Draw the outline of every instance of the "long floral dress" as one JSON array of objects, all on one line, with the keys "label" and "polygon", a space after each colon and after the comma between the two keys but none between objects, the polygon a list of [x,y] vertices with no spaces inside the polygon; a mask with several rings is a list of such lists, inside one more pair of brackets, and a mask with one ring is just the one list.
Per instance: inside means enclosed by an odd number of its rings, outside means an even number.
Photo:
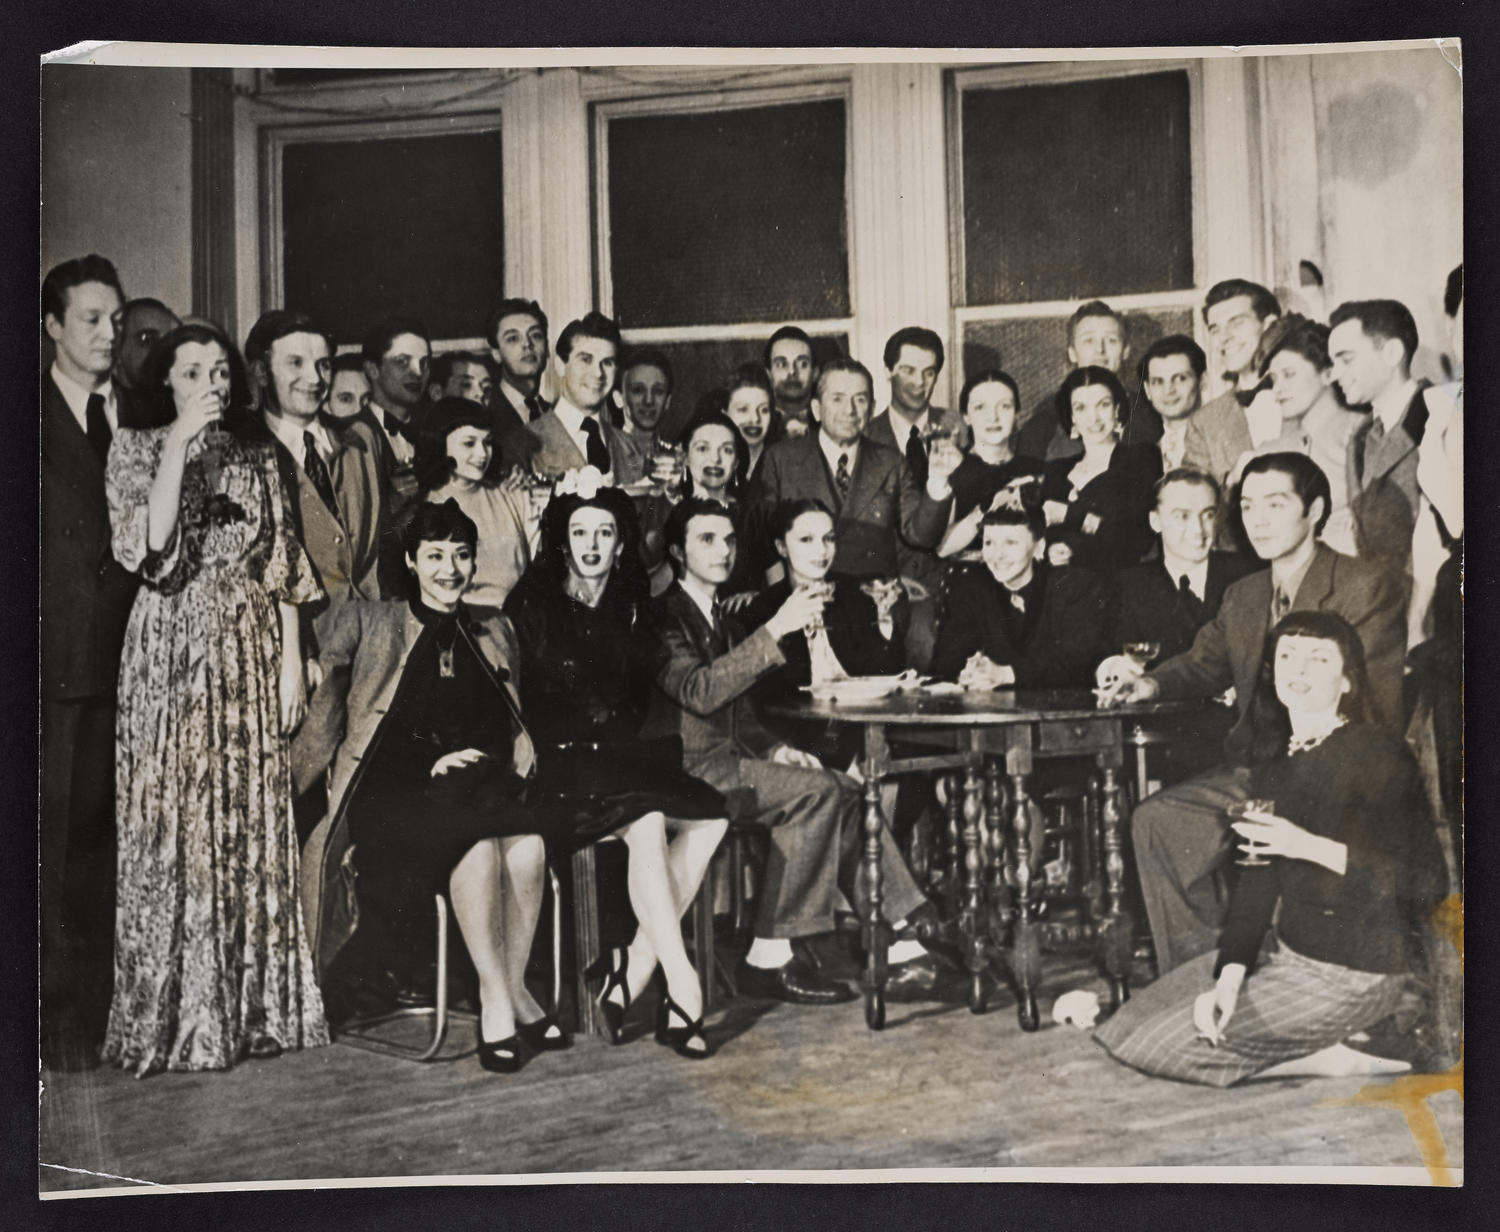
[{"label": "long floral dress", "polygon": [[144,580],[131,613],[122,658],[116,743],[118,863],[114,994],[102,1057],[144,1076],[162,1070],[225,1069],[244,1057],[329,1041],[297,894],[298,849],[292,817],[287,745],[278,717],[281,644],[278,602],[308,603],[323,594],[310,562],[295,536],[271,447],[234,439],[206,453],[200,439],[188,447],[176,529],[164,552],[148,550],[148,498],[168,428],[118,432],[108,459],[106,480],[115,556]]}]

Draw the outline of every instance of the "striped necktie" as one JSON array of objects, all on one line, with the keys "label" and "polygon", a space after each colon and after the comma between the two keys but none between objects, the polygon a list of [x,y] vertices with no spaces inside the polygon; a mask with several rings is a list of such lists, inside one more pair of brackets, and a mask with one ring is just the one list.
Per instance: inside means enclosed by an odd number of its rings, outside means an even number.
[{"label": "striped necktie", "polygon": [[841,505],[848,500],[852,477],[849,465],[849,454],[845,452],[840,454],[837,465],[835,476],[835,481]]}]

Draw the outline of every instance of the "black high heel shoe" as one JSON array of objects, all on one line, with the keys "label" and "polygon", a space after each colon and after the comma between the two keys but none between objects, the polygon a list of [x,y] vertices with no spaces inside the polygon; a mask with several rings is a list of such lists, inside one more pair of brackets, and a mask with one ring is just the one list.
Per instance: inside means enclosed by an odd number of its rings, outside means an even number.
[{"label": "black high heel shoe", "polygon": [[547,1014],[532,1023],[522,1023],[518,1021],[516,1025],[518,1035],[529,1047],[538,1052],[567,1050],[573,1041],[551,1014]]},{"label": "black high heel shoe", "polygon": [[[684,1058],[701,1061],[712,1055],[704,1029],[704,1020],[702,1014],[695,1020],[690,1020],[687,1014],[672,998],[663,978],[658,1008],[655,1035],[656,1042],[671,1049]],[[673,1013],[686,1025],[679,1027],[672,1027],[668,1025]],[[704,1047],[700,1049],[688,1047],[695,1040],[702,1040]]]},{"label": "black high heel shoe", "polygon": [[522,1059],[519,1035],[513,1035],[492,1043],[479,1038],[477,1053],[480,1066],[487,1071],[497,1073],[517,1073],[521,1067]]},{"label": "black high heel shoe", "polygon": [[[604,1017],[610,1044],[620,1044],[625,1016],[632,1002],[627,982],[628,960],[628,950],[624,947],[615,947],[599,957],[585,972],[587,978],[591,979],[601,975],[608,977],[597,999],[598,1006]],[[618,988],[622,999],[619,1003],[611,999],[611,995]],[[617,967],[615,960],[617,954],[619,959]]]}]

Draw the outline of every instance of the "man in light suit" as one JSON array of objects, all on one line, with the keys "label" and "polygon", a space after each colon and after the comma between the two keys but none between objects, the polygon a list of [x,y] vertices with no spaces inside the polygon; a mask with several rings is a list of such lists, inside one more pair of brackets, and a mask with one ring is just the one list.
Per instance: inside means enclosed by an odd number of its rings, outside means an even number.
[{"label": "man in light suit", "polygon": [[[1243,279],[1231,279],[1215,284],[1206,295],[1203,313],[1213,353],[1230,388],[1201,407],[1188,427],[1183,456],[1184,464],[1207,472],[1224,486],[1240,457],[1256,445],[1246,413],[1255,396],[1259,378],[1255,361],[1262,336],[1282,312],[1277,299],[1266,287]],[[1269,426],[1271,437],[1280,431],[1279,412]]]},{"label": "man in light suit", "polygon": [[1353,515],[1359,557],[1382,563],[1410,584],[1412,570],[1411,543],[1420,503],[1417,469],[1429,413],[1422,385],[1410,376],[1410,366],[1419,338],[1410,310],[1395,300],[1374,300],[1343,303],[1330,316],[1329,351],[1335,378],[1349,406],[1369,406],[1371,413],[1350,439],[1348,466],[1350,508]]},{"label": "man in light suit", "polygon": [[[1240,501],[1245,528],[1257,554],[1271,566],[1229,586],[1216,616],[1200,630],[1191,648],[1143,675],[1128,676],[1100,703],[1211,698],[1234,686],[1239,717],[1224,745],[1232,763],[1243,757],[1251,737],[1248,713],[1261,668],[1267,634],[1287,611],[1313,609],[1334,611],[1352,623],[1365,648],[1374,718],[1399,733],[1402,726],[1402,681],[1405,652],[1405,609],[1399,586],[1385,569],[1335,552],[1315,539],[1329,515],[1330,493],[1327,475],[1306,455],[1288,452],[1259,455],[1245,466]],[[1215,876],[1227,862],[1232,848],[1224,808],[1245,797],[1245,787],[1230,763],[1152,795],[1136,809],[1132,823],[1136,859],[1160,971],[1165,972],[1214,947],[1226,902]]]},{"label": "man in light suit", "polygon": [[538,474],[557,474],[591,465],[619,485],[630,470],[630,452],[618,429],[610,423],[607,409],[618,372],[617,355],[622,343],[616,322],[596,312],[591,312],[568,324],[559,336],[556,349],[558,359],[562,361],[561,394],[555,406],[530,424],[528,430],[539,444],[531,465]]},{"label": "man in light suit", "polygon": [[[736,528],[725,505],[691,496],[672,510],[664,537],[678,580],[656,603],[668,657],[658,677],[643,735],[680,735],[685,769],[726,794],[733,819],[769,828],[771,844],[752,945],[739,972],[739,989],[748,995],[809,1004],[829,1004],[853,999],[849,988],[824,976],[793,950],[792,940],[832,930],[837,890],[842,886],[851,901],[862,836],[860,787],[850,778],[826,768],[818,759],[781,741],[761,723],[750,695],[753,685],[785,661],[779,639],[810,624],[821,612],[825,597],[813,590],[795,590],[767,623],[747,637],[717,603],[717,591],[733,570]],[[888,832],[882,829],[885,916],[900,930],[925,900]],[[930,990],[937,972],[919,942],[901,938],[890,948],[891,990]]]},{"label": "man in light suit", "polygon": [[40,881],[43,1051],[48,1064],[68,1067],[92,1064],[102,1041],[111,997],[115,885],[114,753],[117,684],[122,643],[138,580],[114,560],[104,475],[108,446],[119,423],[110,379],[114,334],[112,318],[124,299],[116,270],[108,259],[92,254],[57,265],[43,279],[41,307],[44,326],[56,352],[41,389],[41,487],[40,660],[41,743]]},{"label": "man in light suit", "polygon": [[953,497],[949,477],[963,459],[953,440],[936,442],[929,459],[927,482],[919,486],[899,451],[863,435],[871,414],[873,383],[868,370],[856,360],[832,360],[819,374],[811,407],[818,431],[784,440],[766,451],[752,483],[750,500],[767,520],[782,501],[816,498],[835,512],[836,553],[832,572],[854,578],[893,576],[900,573],[899,545],[931,551],[947,527]]},{"label": "man in light suit", "polygon": [[[283,487],[290,500],[293,528],[314,566],[328,599],[302,633],[308,659],[315,659],[324,634],[342,603],[380,599],[379,558],[385,508],[378,441],[366,417],[339,419],[326,410],[331,348],[329,336],[305,314],[278,309],[262,314],[249,333],[244,349],[255,417],[253,433],[273,446]],[[318,785],[325,767],[307,752],[321,741],[318,729],[330,716],[314,688],[306,718],[291,742],[293,786],[298,795]],[[299,810],[304,819],[315,823],[321,800]]]}]

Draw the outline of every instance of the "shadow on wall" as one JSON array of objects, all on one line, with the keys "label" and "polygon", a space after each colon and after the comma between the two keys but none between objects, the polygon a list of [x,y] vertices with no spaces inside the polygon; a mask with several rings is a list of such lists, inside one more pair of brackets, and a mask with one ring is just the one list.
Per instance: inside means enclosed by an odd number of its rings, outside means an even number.
[{"label": "shadow on wall", "polygon": [[1334,175],[1368,186],[1377,185],[1409,168],[1419,150],[1425,127],[1425,97],[1388,82],[1375,82],[1356,92],[1338,95],[1329,102],[1328,117],[1329,152]]}]

